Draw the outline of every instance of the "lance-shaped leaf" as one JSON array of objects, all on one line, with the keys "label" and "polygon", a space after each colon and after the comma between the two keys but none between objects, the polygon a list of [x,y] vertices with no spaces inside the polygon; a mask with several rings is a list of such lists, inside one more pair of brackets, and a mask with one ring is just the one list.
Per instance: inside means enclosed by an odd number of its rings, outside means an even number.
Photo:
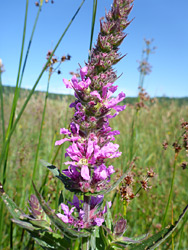
[{"label": "lance-shaped leaf", "polygon": [[148,236],[147,234],[145,235],[139,236],[134,238],[122,237],[119,239],[112,242],[111,243],[110,245],[112,246],[116,246],[120,247],[124,249],[129,245],[140,243]]},{"label": "lance-shaped leaf", "polygon": [[65,186],[66,189],[72,192],[77,193],[81,193],[81,192],[77,186],[76,184],[74,187],[74,184],[72,180],[63,174],[62,174],[58,168],[51,164],[43,160],[40,160],[40,162],[41,162],[43,166],[47,167],[52,173],[54,176],[55,177],[61,180]]},{"label": "lance-shaped leaf", "polygon": [[15,219],[19,219],[20,217],[20,216],[24,215],[24,213],[9,197],[5,192],[1,183],[0,184],[0,195],[3,200],[3,201],[7,207],[9,211],[13,217]]},{"label": "lance-shaped leaf", "polygon": [[34,239],[43,249],[48,250],[65,250],[70,249],[70,240],[69,242],[63,238],[62,237],[61,235],[55,233],[47,232],[37,232],[35,231],[31,233],[32,238],[34,238]]},{"label": "lance-shaped leaf", "polygon": [[44,200],[42,196],[40,195],[35,186],[33,182],[33,186],[37,197],[41,206],[46,214],[54,225],[64,234],[69,238],[74,239],[81,237],[86,237],[90,236],[90,233],[86,231],[79,232],[73,229],[69,228],[69,226],[60,219],[55,213],[47,204]]},{"label": "lance-shaped leaf", "polygon": [[28,222],[16,219],[12,219],[12,223],[13,222],[23,228],[29,231],[40,230],[40,227],[36,226],[38,227],[33,226],[30,222]]},{"label": "lance-shaped leaf", "polygon": [[27,230],[35,241],[44,249],[48,250],[55,249],[53,250],[69,249],[70,245],[70,242],[63,238],[63,236],[52,232],[40,230],[40,229],[32,225],[31,223],[19,220],[12,219],[12,221],[21,227]]},{"label": "lance-shaped leaf", "polygon": [[169,237],[174,231],[177,227],[180,222],[185,215],[188,209],[188,205],[187,205],[180,216],[178,220],[179,221],[176,221],[174,225],[168,226],[156,234],[145,240],[140,244],[136,246],[131,247],[131,250],[146,250],[150,249],[151,250],[155,249]]}]

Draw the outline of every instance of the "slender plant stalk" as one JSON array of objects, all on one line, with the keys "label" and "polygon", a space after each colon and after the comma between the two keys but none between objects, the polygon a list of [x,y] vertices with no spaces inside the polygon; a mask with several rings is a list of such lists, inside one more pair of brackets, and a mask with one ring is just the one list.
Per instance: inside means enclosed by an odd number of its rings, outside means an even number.
[{"label": "slender plant stalk", "polygon": [[183,231],[185,224],[186,223],[188,219],[188,214],[184,219],[184,220],[180,229],[180,235],[178,249],[179,250],[183,249],[182,248],[181,243],[182,243],[183,235]]},{"label": "slender plant stalk", "polygon": [[[39,135],[38,144],[37,143],[37,148],[35,156],[34,169],[33,167],[32,181],[34,181],[36,177],[37,166],[38,162],[39,151],[41,143],[42,134],[44,122],[46,110],[47,101],[48,97],[49,87],[51,77],[51,73],[49,70],[49,75],[47,84],[47,88],[46,92],[44,105],[43,110],[41,124]],[[33,191],[33,187],[32,183],[31,183],[29,195],[29,197],[32,191]]]},{"label": "slender plant stalk", "polygon": [[0,245],[2,245],[2,241],[3,231],[3,224],[4,226],[3,222],[4,212],[3,214],[4,208],[4,204],[5,203],[1,202],[0,207]]},{"label": "slender plant stalk", "polygon": [[165,224],[167,215],[169,208],[170,203],[172,198],[173,190],[174,183],[176,171],[177,153],[176,155],[175,153],[175,157],[173,167],[173,176],[171,182],[171,186],[169,195],[167,205],[165,211],[165,213],[163,219],[162,225],[164,228]]},{"label": "slender plant stalk", "polygon": [[14,123],[11,130],[10,131],[7,137],[4,145],[2,151],[0,159],[0,167],[4,159],[4,155],[6,151],[7,146],[8,146],[12,135],[25,109],[37,86],[41,78],[47,67],[47,66],[51,59],[54,53],[65,35],[68,29],[74,20],[78,13],[85,1],[86,0],[83,0],[76,12],[67,26],[57,43],[54,49],[49,57],[49,58],[42,70],[37,79],[33,87],[23,105],[17,117],[17,118]]},{"label": "slender plant stalk", "polygon": [[3,144],[5,140],[5,128],[4,113],[4,108],[3,93],[2,79],[1,74],[2,74],[1,69],[1,67],[0,70],[0,91],[1,105],[1,113],[2,127],[2,135],[3,133],[2,144]]},{"label": "slender plant stalk", "polygon": [[19,89],[20,89],[22,82],[23,77],[26,65],[29,53],[32,42],[36,27],[39,17],[39,15],[40,15],[43,2],[42,0],[41,3],[38,9],[37,16],[36,16],[34,24],[31,35],[28,45],[26,54],[23,65],[22,70],[22,71],[19,84]]},{"label": "slender plant stalk", "polygon": [[13,124],[16,107],[16,103],[18,98],[18,89],[20,76],[22,61],[23,57],[23,53],[25,42],[26,31],[27,21],[28,8],[29,0],[27,0],[26,3],[25,15],[24,24],[23,34],[22,39],[22,43],[20,56],[18,72],[17,77],[15,91],[12,105],[10,117],[8,126],[7,131],[6,138],[8,137]]},{"label": "slender plant stalk", "polygon": [[11,220],[10,225],[10,250],[14,249],[13,248],[13,223]]},{"label": "slender plant stalk", "polygon": [[[173,232],[171,236],[172,242],[172,250],[174,250],[174,234]],[[172,215],[171,224],[174,225],[173,211],[173,200],[171,206],[172,204]]]},{"label": "slender plant stalk", "polygon": [[[90,52],[92,48],[93,38],[95,23],[96,16],[97,4],[97,0],[93,0],[93,6],[92,21],[91,32],[90,41],[89,52]],[[89,53],[89,57],[90,59],[90,55]]]},{"label": "slender plant stalk", "polygon": [[[11,129],[13,125],[13,122],[16,108],[16,104],[18,92],[18,86],[20,74],[22,61],[23,55],[24,46],[25,42],[26,28],[27,23],[28,5],[29,1],[27,0],[26,3],[25,15],[24,24],[23,34],[22,39],[22,43],[20,56],[18,72],[17,76],[16,85],[14,96],[12,104],[11,112],[9,120],[8,128],[7,128],[5,140],[5,144],[3,144],[3,150],[5,146],[6,147],[3,154],[4,160],[3,175],[3,185],[5,184],[6,180],[6,172],[8,156],[9,146],[9,142],[6,144],[7,139],[9,136]],[[1,163],[0,165],[1,167]]]}]

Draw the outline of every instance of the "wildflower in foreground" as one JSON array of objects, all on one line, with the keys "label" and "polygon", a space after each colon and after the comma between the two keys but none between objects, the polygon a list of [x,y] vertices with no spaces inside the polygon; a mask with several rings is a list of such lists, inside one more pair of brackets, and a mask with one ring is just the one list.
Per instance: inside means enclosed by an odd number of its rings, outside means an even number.
[{"label": "wildflower in foreground", "polygon": [[[104,217],[103,216],[107,211],[107,205],[105,206],[103,210],[99,210],[97,213],[96,211],[98,207],[103,201],[103,195],[100,195],[96,197],[91,197],[90,204],[89,220],[85,223],[84,218],[85,213],[83,209],[83,205],[84,201],[78,199],[78,197],[74,195],[74,197],[72,202],[68,202],[73,206],[69,211],[69,207],[63,203],[61,203],[61,208],[65,214],[59,213],[56,215],[64,222],[72,225],[77,228],[88,228],[92,226],[101,226],[104,221]],[[108,202],[108,206],[111,207],[111,202]],[[75,213],[77,216],[76,218],[74,215]]]}]

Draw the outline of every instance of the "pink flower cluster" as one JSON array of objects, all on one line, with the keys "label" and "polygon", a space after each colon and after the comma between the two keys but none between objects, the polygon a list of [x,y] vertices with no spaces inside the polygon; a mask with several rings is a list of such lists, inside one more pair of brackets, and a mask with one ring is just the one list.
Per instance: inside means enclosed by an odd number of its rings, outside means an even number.
[{"label": "pink flower cluster", "polygon": [[[63,214],[58,212],[57,216],[65,223],[73,225],[76,228],[89,228],[93,226],[101,226],[104,221],[104,217],[103,216],[107,211],[107,205],[105,206],[103,210],[99,210],[97,213],[96,211],[99,206],[102,202],[104,197],[102,196],[104,195],[100,195],[96,197],[91,197],[90,204],[89,219],[86,223],[84,220],[84,211],[82,207],[83,207],[83,201],[78,199],[74,194],[73,203],[69,202],[69,204],[73,206],[70,210],[69,206],[64,204],[65,203],[61,203],[61,209],[63,210]],[[111,207],[111,202],[108,202],[108,206]]]},{"label": "pink flower cluster", "polygon": [[[60,145],[68,140],[71,144],[66,150],[66,157],[70,157],[70,160],[64,163],[69,167],[62,172],[73,181],[73,187],[83,192],[94,192],[99,191],[105,188],[107,183],[110,181],[110,176],[115,172],[112,165],[106,167],[105,160],[111,158],[119,157],[121,154],[118,149],[120,145],[110,142],[115,140],[114,136],[121,133],[117,130],[113,131],[109,125],[109,118],[113,118],[121,111],[125,109],[125,105],[123,106],[117,105],[125,98],[125,94],[122,92],[115,98],[111,98],[112,94],[117,90],[117,86],[113,86],[113,83],[108,83],[104,86],[101,86],[101,90],[91,89],[90,86],[91,81],[87,76],[87,68],[86,66],[80,70],[81,79],[80,83],[75,75],[70,81],[63,79],[66,87],[74,89],[75,93],[76,101],[69,106],[75,109],[74,115],[70,124],[70,129],[66,129],[64,128],[60,129],[60,134],[66,135],[66,138],[56,141],[56,145]],[[112,115],[112,110],[116,111]]]}]

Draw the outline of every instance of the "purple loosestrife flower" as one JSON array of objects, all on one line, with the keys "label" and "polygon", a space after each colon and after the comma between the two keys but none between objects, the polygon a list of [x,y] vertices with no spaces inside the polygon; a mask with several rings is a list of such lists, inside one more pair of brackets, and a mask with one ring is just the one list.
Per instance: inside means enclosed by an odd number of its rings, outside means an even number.
[{"label": "purple loosestrife flower", "polygon": [[119,93],[116,97],[112,97],[117,90],[118,86],[113,84],[117,78],[115,71],[111,67],[123,58],[118,52],[118,47],[126,36],[122,31],[129,25],[128,16],[132,8],[132,4],[133,0],[114,0],[111,10],[106,15],[106,20],[101,22],[100,27],[100,31],[96,45],[90,52],[90,57],[88,62],[84,67],[80,69],[80,81],[74,74],[70,81],[63,79],[65,86],[74,90],[76,100],[69,105],[75,111],[70,124],[70,129],[62,128],[59,134],[63,134],[67,137],[58,141],[57,140],[56,145],[60,145],[69,140],[69,145],[64,156],[70,158],[64,163],[68,167],[61,172],[69,179],[69,190],[75,192],[82,192],[84,195],[84,201],[80,201],[75,195],[72,203],[68,202],[73,206],[70,210],[66,204],[60,204],[64,214],[57,214],[60,219],[66,223],[68,223],[79,229],[84,228],[89,228],[95,226],[101,226],[104,221],[104,214],[107,210],[107,206],[102,210],[98,209],[103,200],[103,196],[92,197],[88,197],[87,192],[96,193],[108,189],[111,176],[115,171],[112,165],[107,165],[106,160],[120,156],[119,145],[114,143],[115,137],[121,133],[117,130],[113,131],[109,124],[109,119],[113,118],[125,109],[126,105],[118,105],[124,100],[125,96],[124,92]]},{"label": "purple loosestrife flower", "polygon": [[[103,201],[103,195],[100,195],[96,197],[91,197],[90,204],[89,220],[85,223],[84,218],[83,201],[78,199],[78,197],[74,195],[73,201],[68,203],[73,206],[70,210],[68,206],[62,203],[61,204],[61,210],[62,208],[64,214],[60,213],[56,214],[64,223],[68,223],[79,229],[84,228],[89,228],[93,226],[101,226],[104,221],[104,215],[107,211],[107,204],[102,211],[100,208],[98,212],[96,212],[96,211],[98,207]],[[111,207],[111,202],[108,202],[108,206]]]},{"label": "purple loosestrife flower", "polygon": [[112,142],[115,138],[114,136],[119,134],[119,131],[113,131],[109,125],[109,119],[116,116],[125,109],[126,105],[118,105],[125,99],[125,94],[122,92],[117,95],[117,97],[112,97],[118,86],[114,86],[113,84],[117,77],[112,67],[116,63],[122,58],[118,52],[118,47],[125,37],[123,31],[129,24],[128,15],[132,8],[131,4],[134,0],[114,0],[111,11],[106,14],[106,21],[101,22],[100,31],[96,45],[90,54],[90,60],[80,71],[81,80],[79,81],[75,75],[70,81],[63,79],[66,88],[74,89],[76,100],[69,107],[74,108],[75,112],[70,125],[70,130],[63,128],[59,131],[67,137],[58,141],[57,140],[56,145],[60,145],[68,140],[71,144],[66,150],[65,156],[70,158],[64,165],[69,165],[67,169],[63,170],[63,174],[71,179],[74,187],[82,192],[97,192],[107,188],[111,175],[115,172],[113,166],[106,166],[106,159],[118,157],[122,154],[118,151],[119,145]]}]

